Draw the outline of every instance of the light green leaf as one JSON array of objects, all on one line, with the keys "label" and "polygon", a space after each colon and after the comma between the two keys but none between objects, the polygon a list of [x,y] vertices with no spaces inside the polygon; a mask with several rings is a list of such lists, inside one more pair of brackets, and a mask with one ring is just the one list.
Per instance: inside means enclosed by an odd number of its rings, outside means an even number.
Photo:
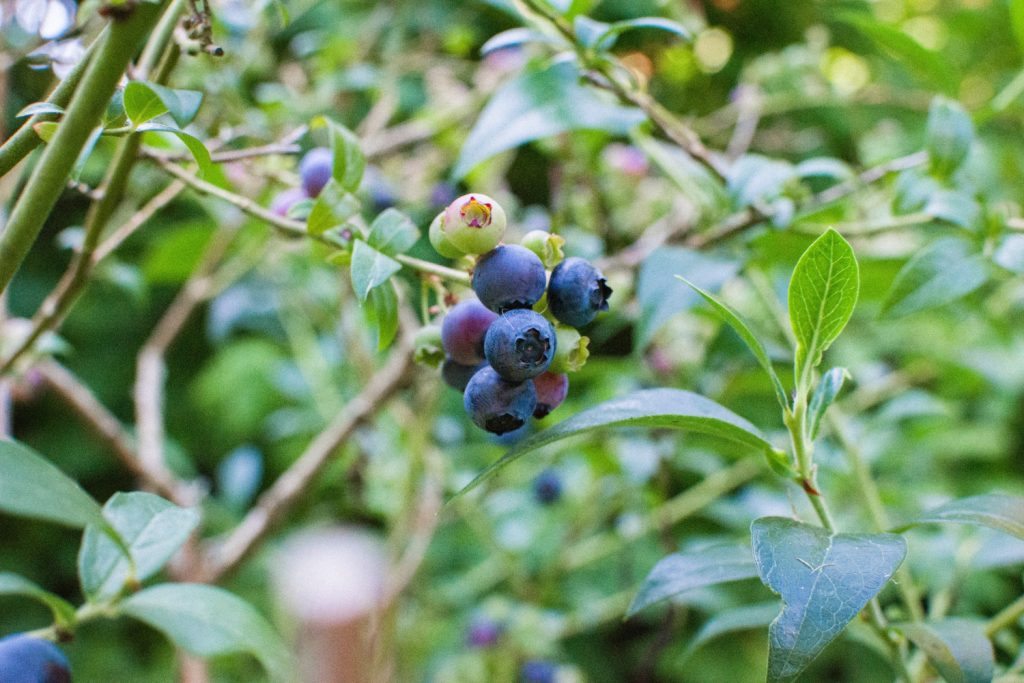
[{"label": "light green leaf", "polygon": [[900,624],[895,627],[904,633],[910,641],[917,645],[947,683],[990,683],[994,674],[994,655],[992,645],[985,633],[984,625],[967,619],[959,618],[949,618],[938,621]]},{"label": "light green leaf", "polygon": [[595,47],[599,41],[607,32],[611,25],[607,23],[595,20],[586,16],[581,15],[575,17],[573,23],[573,27],[577,42],[581,45],[588,48]]},{"label": "light green leaf", "polygon": [[935,241],[916,254],[903,267],[897,275],[882,305],[881,313],[890,317],[898,317],[948,304],[978,289],[989,279],[989,267],[984,255],[974,252],[972,245],[962,240],[954,238],[944,238]]},{"label": "light green leaf", "polygon": [[332,178],[323,189],[315,201],[307,219],[307,232],[314,236],[319,236],[331,229],[342,225],[352,217],[359,212],[361,204],[356,196],[342,188],[338,181]]},{"label": "light green leaf", "polygon": [[33,124],[33,130],[42,141],[48,143],[56,133],[59,125],[57,122],[45,121]]},{"label": "light green leaf", "polygon": [[259,660],[273,680],[283,682],[291,680],[294,673],[290,653],[272,627],[251,605],[223,589],[201,584],[161,584],[138,592],[120,604],[123,613],[146,623],[165,634],[174,644],[199,657],[210,657],[236,653],[250,653]]},{"label": "light green leaf", "polygon": [[44,102],[35,102],[28,105],[21,109],[14,117],[17,118],[30,117],[36,115],[50,114],[57,115],[64,113],[64,108],[54,103],[42,101]]},{"label": "light green leaf", "polygon": [[746,344],[762,367],[769,376],[774,388],[777,400],[783,409],[788,408],[788,399],[784,387],[775,371],[771,360],[763,346],[736,311],[707,292],[683,277],[675,276],[696,291],[737,334]]},{"label": "light green leaf", "polygon": [[396,336],[398,325],[398,301],[394,283],[386,282],[380,286],[371,289],[364,307],[364,313],[368,322],[376,333],[378,350],[383,350],[389,346]]},{"label": "light green leaf", "polygon": [[689,644],[684,657],[687,657],[704,644],[722,635],[735,632],[766,628],[779,613],[779,605],[777,601],[761,603],[732,608],[721,611],[705,622]]},{"label": "light green leaf", "polygon": [[192,155],[198,166],[200,176],[204,178],[217,174],[210,153],[203,143],[196,137],[175,127],[152,122],[140,125],[136,130],[140,133],[170,133],[176,136],[186,147]]},{"label": "light green leaf", "polygon": [[794,169],[796,175],[801,178],[820,177],[828,178],[837,181],[851,180],[855,175],[849,165],[839,159],[828,157],[814,157],[803,161],[797,164]]},{"label": "light green leaf", "polygon": [[766,517],[754,521],[751,528],[754,557],[761,580],[784,600],[782,611],[769,627],[769,645],[768,682],[794,681],[820,653],[885,585],[904,559],[907,545],[902,537],[894,534],[833,534],[822,528],[779,517]]},{"label": "light green leaf", "polygon": [[99,505],[71,479],[50,462],[27,447],[15,441],[1,440],[0,445],[0,511],[14,515],[41,519],[80,529],[91,523],[106,525]]},{"label": "light green leaf", "polygon": [[486,56],[492,52],[511,47],[515,47],[530,43],[558,44],[553,38],[533,29],[521,27],[501,31],[486,41],[480,48],[480,56]]},{"label": "light green leaf", "polygon": [[128,116],[134,126],[138,126],[169,111],[167,106],[150,84],[142,81],[130,81],[125,87],[123,97],[123,105]]},{"label": "light green leaf", "polygon": [[333,155],[333,178],[343,190],[356,193],[361,183],[366,163],[365,157],[360,147],[358,138],[353,132],[344,126],[325,117],[317,117],[311,124],[311,128],[326,127],[329,133],[331,147]]},{"label": "light green leaf", "polygon": [[131,555],[131,560],[103,533],[92,524],[86,528],[78,558],[79,576],[84,594],[93,602],[112,598],[122,591],[130,580],[143,581],[159,571],[188,538],[199,522],[199,515],[193,510],[181,508],[155,495],[143,492],[115,493],[103,507],[103,515],[124,540]]},{"label": "light green leaf", "polygon": [[1001,494],[985,494],[951,501],[922,515],[910,523],[896,530],[901,531],[914,526],[929,523],[960,523],[984,526],[1024,539],[1024,497]]},{"label": "light green leaf", "polygon": [[615,134],[623,134],[644,120],[644,114],[636,109],[624,107],[609,101],[593,89],[579,84],[579,69],[569,62],[559,62],[539,72],[527,72],[502,86],[486,105],[464,144],[452,173],[455,179],[460,179],[481,162],[497,154],[525,143],[572,130],[602,130]]},{"label": "light green leaf", "polygon": [[357,239],[353,241],[351,265],[351,279],[354,290],[360,302],[365,302],[370,291],[382,284],[401,269],[401,264],[375,249],[362,240]]},{"label": "light green leaf", "polygon": [[976,230],[981,216],[981,209],[977,201],[965,193],[951,190],[940,189],[931,193],[922,211],[938,219],[969,230]]},{"label": "light green leaf", "polygon": [[1010,0],[1009,7],[1012,31],[1017,43],[1019,50],[1024,54],[1024,0]]},{"label": "light green leaf", "polygon": [[404,213],[394,208],[388,208],[376,217],[370,227],[367,237],[367,243],[382,252],[391,255],[408,251],[420,239],[420,231],[412,220]]},{"label": "light green leaf", "polygon": [[772,451],[772,447],[758,429],[746,420],[708,398],[683,390],[661,388],[637,391],[611,400],[579,413],[518,443],[501,458],[490,465],[456,495],[462,495],[492,477],[507,465],[530,452],[557,441],[605,427],[641,427],[682,429],[717,436],[763,450]]},{"label": "light green leaf", "polygon": [[802,371],[819,364],[823,353],[839,335],[851,317],[859,295],[859,268],[852,248],[837,231],[830,229],[811,244],[798,261],[789,284],[788,304],[791,323],[797,342],[797,382]]},{"label": "light green leaf", "polygon": [[0,572],[0,595],[14,595],[32,598],[49,608],[53,615],[55,623],[58,627],[67,627],[73,624],[75,619],[75,607],[59,596],[47,591],[31,581],[16,574],[5,572]]},{"label": "light green leaf", "polygon": [[705,548],[695,552],[673,553],[660,560],[645,579],[627,611],[628,617],[651,605],[693,588],[757,577],[757,573],[750,548],[726,545]]},{"label": "light green leaf", "polygon": [[835,400],[849,374],[845,368],[837,367],[829,370],[822,376],[811,398],[809,406],[809,429],[810,437],[813,441],[817,436],[821,422],[828,408]]},{"label": "light green leaf", "polygon": [[166,107],[168,112],[178,126],[184,128],[194,119],[203,101],[203,93],[199,91],[169,88],[152,82],[145,82],[146,86],[152,90]]},{"label": "light green leaf", "polygon": [[974,135],[974,127],[970,116],[960,103],[944,97],[938,96],[933,99],[930,108],[926,128],[925,146],[929,156],[932,172],[943,177],[948,176],[960,166],[968,154]]}]

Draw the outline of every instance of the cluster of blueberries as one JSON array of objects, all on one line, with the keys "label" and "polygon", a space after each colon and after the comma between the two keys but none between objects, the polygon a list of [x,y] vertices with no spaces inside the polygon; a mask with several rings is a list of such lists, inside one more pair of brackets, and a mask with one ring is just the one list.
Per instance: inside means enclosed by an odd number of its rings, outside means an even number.
[{"label": "cluster of blueberries", "polygon": [[23,634],[16,634],[0,639],[0,680],[4,683],[70,683],[71,675],[68,660],[60,649],[53,642]]},{"label": "cluster of blueberries", "polygon": [[531,416],[542,419],[563,402],[568,393],[567,371],[578,369],[585,355],[586,344],[577,329],[591,322],[599,311],[607,310],[611,291],[600,271],[588,261],[577,257],[561,258],[561,239],[541,231],[529,232],[519,244],[500,244],[506,229],[506,215],[499,205],[486,195],[468,194],[454,200],[430,225],[430,243],[442,256],[453,258],[477,254],[470,285],[478,298],[465,300],[450,308],[441,325],[441,343],[445,356],[441,374],[448,385],[464,393],[464,408],[478,427],[499,435],[523,428]]}]

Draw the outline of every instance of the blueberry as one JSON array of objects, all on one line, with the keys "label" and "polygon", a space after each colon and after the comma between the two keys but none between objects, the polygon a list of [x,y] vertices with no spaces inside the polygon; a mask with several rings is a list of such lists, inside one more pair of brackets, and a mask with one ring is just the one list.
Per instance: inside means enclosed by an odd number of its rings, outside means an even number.
[{"label": "blueberry", "polygon": [[548,308],[557,320],[573,327],[581,327],[592,321],[599,311],[608,309],[607,301],[612,292],[601,272],[586,260],[576,257],[571,257],[558,264],[552,272],[548,288]]},{"label": "blueberry", "polygon": [[533,380],[537,394],[537,405],[534,412],[534,417],[538,419],[544,418],[564,401],[568,392],[569,383],[568,376],[564,374],[557,374],[549,371],[536,376]]},{"label": "blueberry", "polygon": [[68,661],[62,651],[52,642],[22,634],[16,634],[0,639],[0,680],[4,683],[71,683],[71,674]]},{"label": "blueberry", "polygon": [[521,681],[524,683],[554,683],[555,678],[557,671],[557,666],[552,662],[541,660],[531,660],[524,663],[521,669]]},{"label": "blueberry", "polygon": [[565,258],[562,247],[566,240],[559,235],[543,230],[531,230],[521,239],[520,244],[536,254],[540,259],[545,268],[552,268]]},{"label": "blueberry", "polygon": [[548,369],[555,354],[557,344],[554,328],[543,316],[529,309],[514,309],[503,314],[490,325],[484,340],[484,351],[487,361],[503,379],[513,382],[520,382],[535,377]]},{"label": "blueberry", "polygon": [[307,198],[303,189],[299,188],[288,188],[277,194],[272,200],[270,208],[271,212],[281,217],[287,217],[289,210],[297,203]]},{"label": "blueberry", "polygon": [[536,392],[532,382],[513,383],[502,379],[493,368],[486,366],[475,373],[466,388],[464,396],[464,407],[476,425],[487,431],[498,435],[516,430],[523,426],[532,414],[536,404]]},{"label": "blueberry", "polygon": [[503,631],[501,624],[484,617],[480,617],[472,621],[469,626],[466,633],[466,641],[469,646],[479,648],[493,647],[497,643]]},{"label": "blueberry", "polygon": [[442,377],[446,384],[458,391],[464,392],[469,382],[475,373],[487,364],[481,363],[473,365],[467,365],[461,364],[450,359],[445,359],[441,366],[441,371]]},{"label": "blueberry", "polygon": [[560,476],[556,470],[552,469],[545,469],[536,478],[533,483],[533,490],[535,499],[540,503],[545,505],[549,505],[558,501],[562,494],[562,481]]},{"label": "blueberry", "polygon": [[460,197],[451,202],[446,209],[442,228],[446,237],[457,248],[468,254],[483,254],[496,247],[504,235],[507,224],[506,216],[503,209],[492,198],[482,194],[468,194]]},{"label": "blueberry", "polygon": [[361,189],[366,193],[370,200],[373,208],[376,212],[381,212],[397,204],[397,198],[393,187],[378,168],[373,166],[366,166],[361,183]]},{"label": "blueberry", "polygon": [[432,207],[446,207],[458,197],[458,189],[453,185],[446,182],[438,182],[432,187],[430,195],[430,203]]},{"label": "blueberry", "polygon": [[548,371],[555,373],[575,372],[583,368],[589,356],[589,338],[581,335],[575,328],[560,324],[555,326],[557,343],[556,354]]},{"label": "blueberry", "polygon": [[430,243],[441,256],[452,259],[456,259],[464,256],[464,252],[457,248],[447,239],[442,228],[442,224],[444,216],[444,212],[440,212],[434,219],[429,226],[428,234]]},{"label": "blueberry", "polygon": [[299,171],[303,188],[308,197],[317,197],[330,180],[333,173],[333,155],[330,149],[323,147],[319,147],[311,150],[304,155],[299,165]]},{"label": "blueberry", "polygon": [[519,245],[502,245],[481,256],[478,260],[472,276],[472,287],[482,303],[492,310],[500,313],[512,309],[523,309],[532,307],[545,294],[546,276],[544,266],[539,257],[528,249]]},{"label": "blueberry", "polygon": [[441,337],[444,350],[451,359],[464,365],[476,365],[484,361],[484,341],[487,331],[498,316],[475,299],[469,299],[461,302],[449,310],[442,323]]},{"label": "blueberry", "polygon": [[413,338],[414,350],[413,358],[415,362],[437,368],[445,359],[442,340],[441,329],[438,325],[427,325],[419,330]]}]

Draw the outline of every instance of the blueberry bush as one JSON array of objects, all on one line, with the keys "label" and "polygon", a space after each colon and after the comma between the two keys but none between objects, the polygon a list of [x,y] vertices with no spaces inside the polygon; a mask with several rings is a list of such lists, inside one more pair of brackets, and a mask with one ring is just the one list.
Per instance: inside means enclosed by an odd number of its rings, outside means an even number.
[{"label": "blueberry bush", "polygon": [[897,0],[825,2],[602,0],[335,0],[14,0],[0,4],[0,294],[0,681],[436,681],[440,683],[622,681],[1024,681],[1024,3],[1019,0]]}]

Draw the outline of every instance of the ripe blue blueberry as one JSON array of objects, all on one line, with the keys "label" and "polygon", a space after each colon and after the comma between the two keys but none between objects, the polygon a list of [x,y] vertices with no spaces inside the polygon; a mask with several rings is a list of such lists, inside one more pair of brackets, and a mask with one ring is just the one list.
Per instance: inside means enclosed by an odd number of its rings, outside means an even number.
[{"label": "ripe blue blueberry", "polygon": [[554,663],[543,660],[531,660],[524,663],[520,671],[522,683],[553,683],[557,672],[557,667]]},{"label": "ripe blue blueberry", "polygon": [[485,617],[478,617],[471,622],[466,633],[466,641],[469,646],[479,648],[486,648],[496,645],[502,633],[503,629],[501,625],[493,620]]},{"label": "ripe blue blueberry", "polygon": [[535,419],[542,419],[559,406],[567,396],[569,385],[568,375],[558,374],[548,371],[536,376],[533,380],[537,394],[537,405],[534,412]]},{"label": "ripe blue blueberry", "polygon": [[486,366],[474,374],[465,390],[464,399],[464,408],[476,425],[489,432],[499,435],[516,430],[523,426],[532,414],[536,404],[536,393],[532,382],[509,382],[501,378],[493,368]]},{"label": "ripe blue blueberry", "polygon": [[318,147],[311,150],[304,155],[299,165],[299,172],[304,190],[309,197],[317,197],[332,177],[333,171],[333,155],[330,149],[323,147]]},{"label": "ripe blue blueberry", "polygon": [[483,255],[476,264],[472,278],[472,286],[481,302],[489,308],[499,313],[507,310],[531,308],[543,296],[546,284],[546,275],[543,264],[538,256],[528,249],[519,245],[501,245]]},{"label": "ripe blue blueberry", "polygon": [[464,392],[469,382],[475,373],[486,365],[485,363],[470,365],[461,364],[447,357],[442,364],[441,368],[441,372],[444,382],[454,389],[461,392]]},{"label": "ripe blue blueberry", "polygon": [[498,316],[476,300],[470,299],[461,302],[449,310],[442,322],[441,337],[443,348],[448,357],[463,365],[476,365],[484,361],[484,338],[489,328]]},{"label": "ripe blue blueberry", "polygon": [[562,494],[562,481],[558,472],[552,469],[545,469],[536,478],[533,483],[533,490],[535,499],[540,503],[545,505],[549,505],[558,501]]},{"label": "ripe blue blueberry", "polygon": [[4,683],[70,683],[71,675],[68,661],[62,651],[52,642],[22,634],[16,634],[0,639],[0,680]]},{"label": "ripe blue blueberry", "polygon": [[586,260],[576,257],[571,257],[558,264],[552,272],[547,294],[549,309],[557,320],[573,327],[581,327],[592,321],[599,311],[608,309],[608,299],[612,292],[601,272]]},{"label": "ripe blue blueberry", "polygon": [[548,369],[556,351],[556,338],[553,326],[540,314],[528,309],[513,309],[503,314],[490,325],[484,340],[484,351],[487,361],[502,378],[511,382],[521,382],[535,377]]},{"label": "ripe blue blueberry", "polygon": [[397,199],[395,191],[392,185],[378,168],[373,166],[366,166],[361,183],[361,189],[366,192],[372,204],[373,209],[377,212],[381,212],[397,204]]}]

